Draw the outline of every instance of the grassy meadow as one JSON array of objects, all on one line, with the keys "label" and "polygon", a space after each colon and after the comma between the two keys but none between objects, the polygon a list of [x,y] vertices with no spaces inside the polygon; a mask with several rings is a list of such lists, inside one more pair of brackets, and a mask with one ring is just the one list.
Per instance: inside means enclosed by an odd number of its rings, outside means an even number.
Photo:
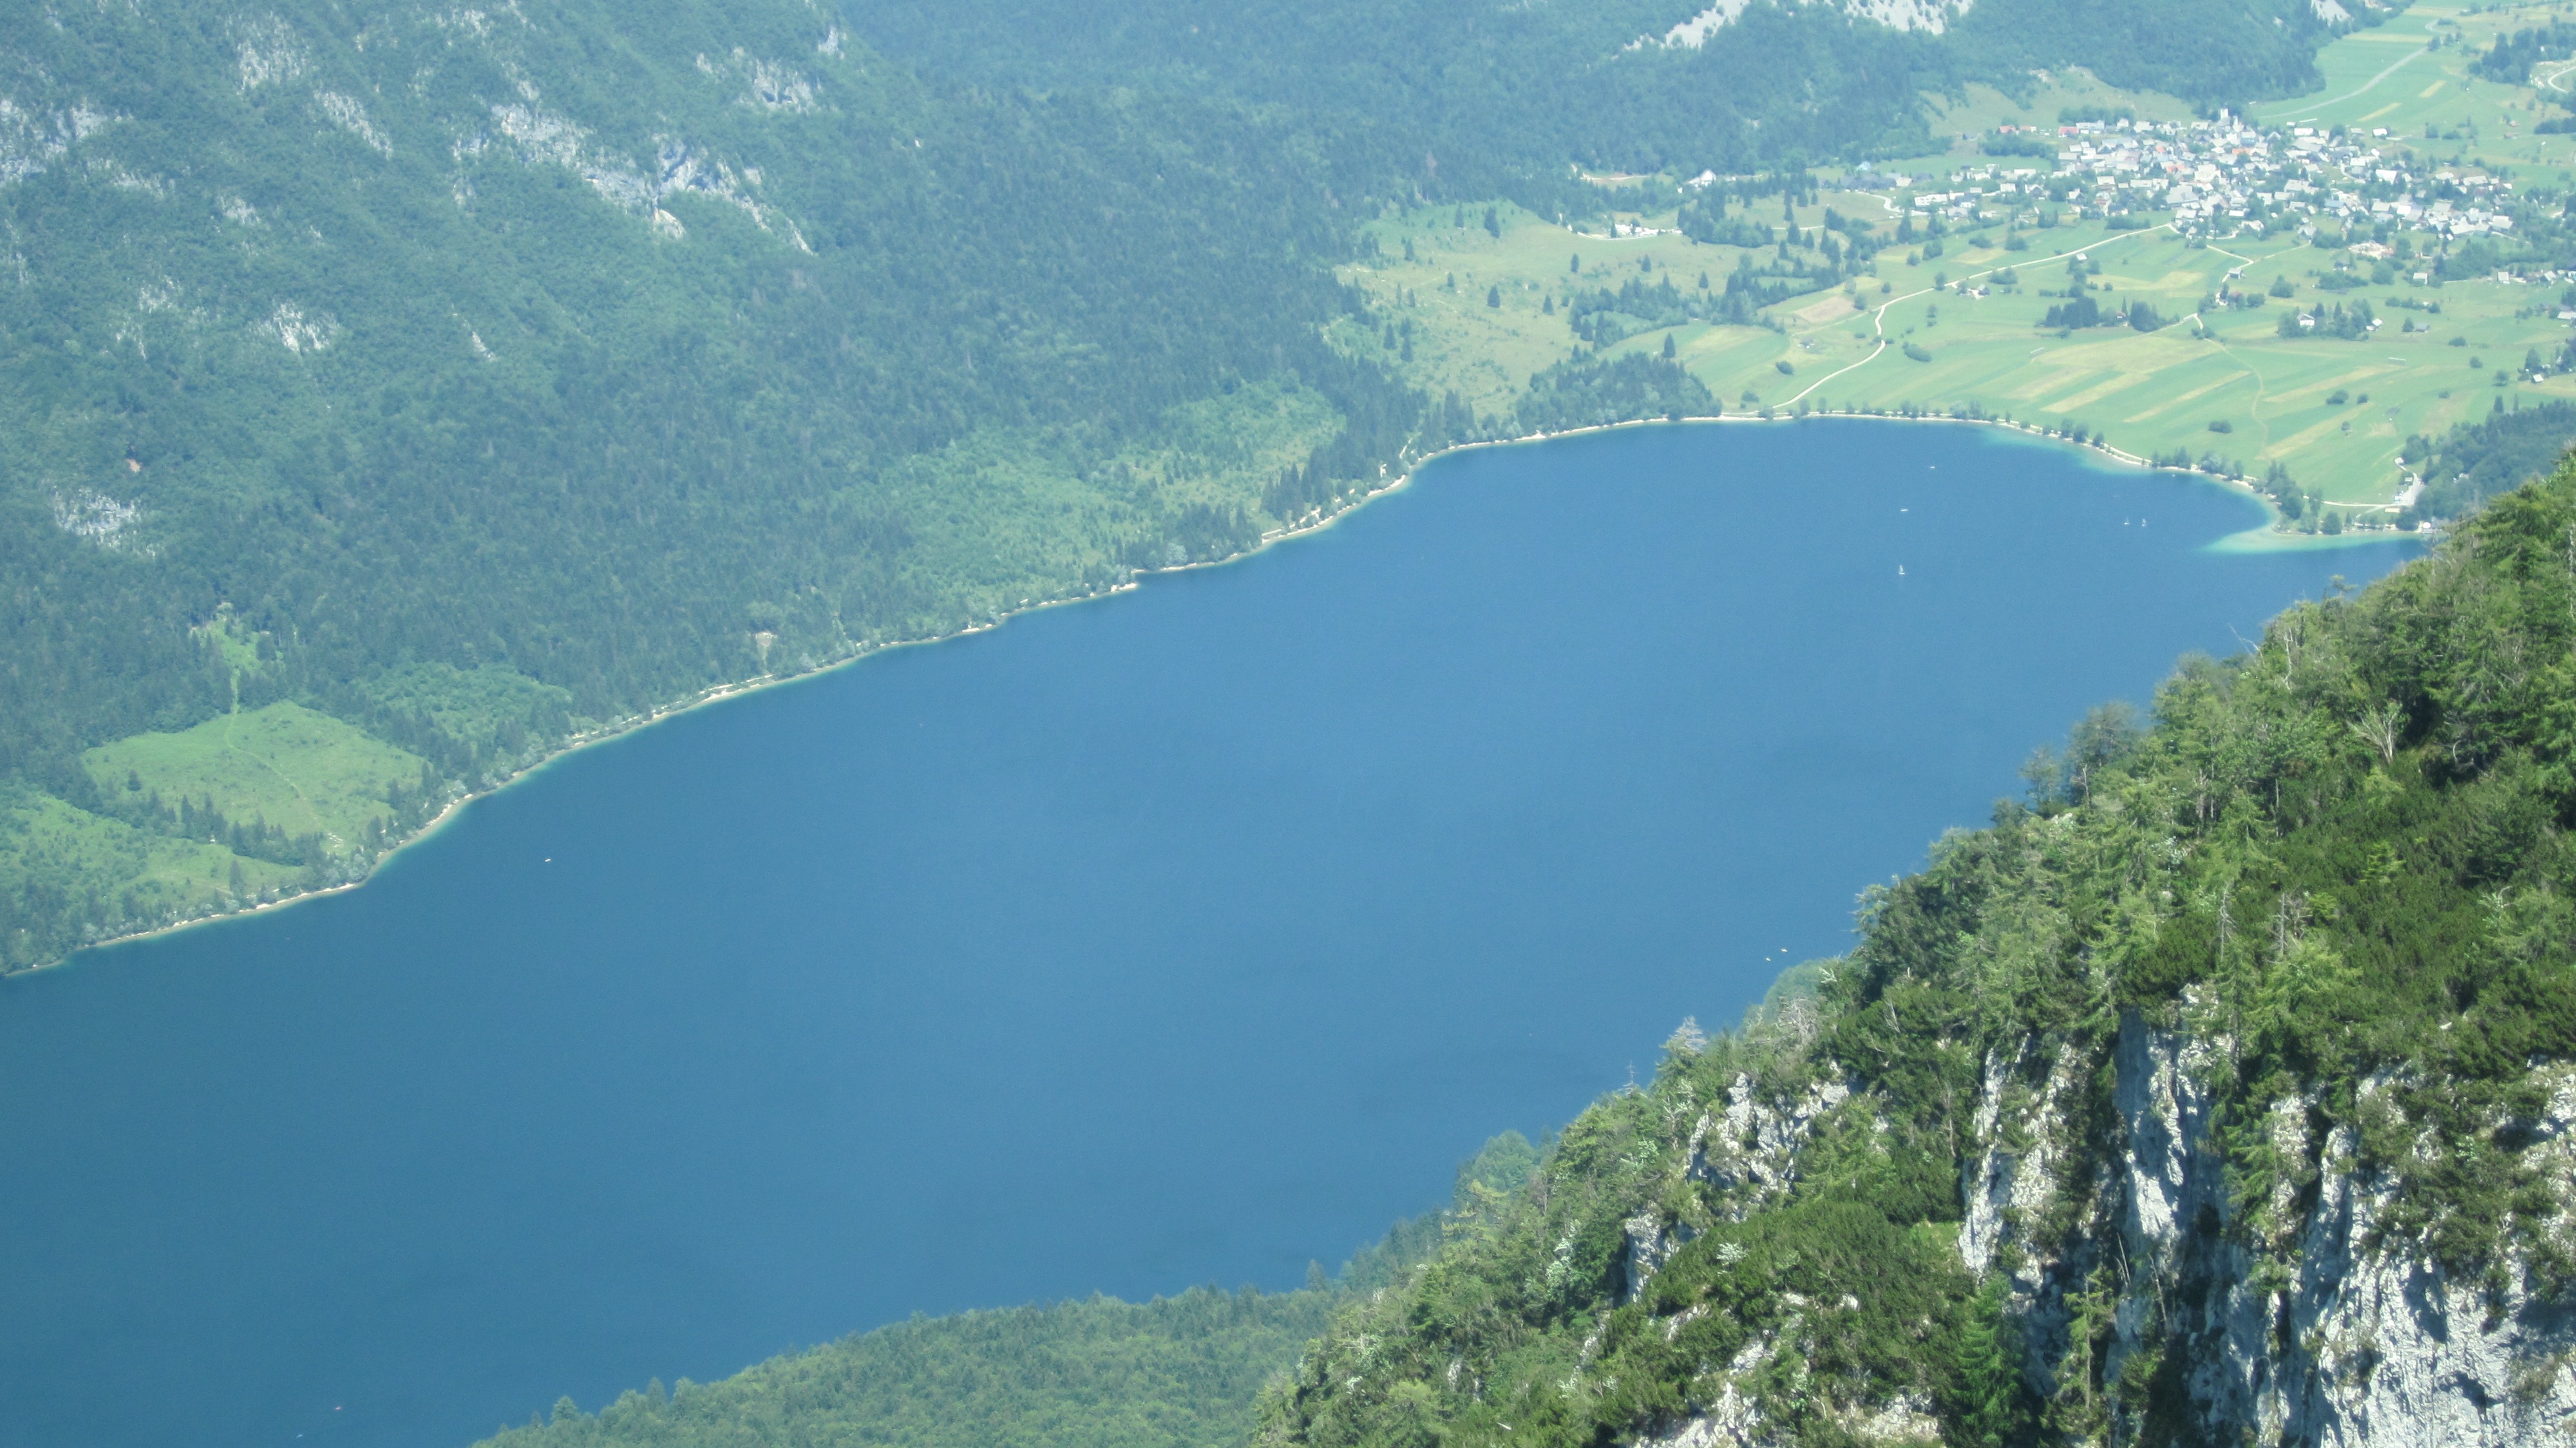
[{"label": "grassy meadow", "polygon": [[292,836],[319,834],[334,847],[348,848],[364,837],[369,820],[385,820],[389,787],[418,782],[424,761],[339,720],[289,701],[224,715],[181,732],[141,734],[84,752],[83,761],[102,792],[156,792],[172,802],[182,796],[211,798],[214,809],[236,822],[265,821]]}]

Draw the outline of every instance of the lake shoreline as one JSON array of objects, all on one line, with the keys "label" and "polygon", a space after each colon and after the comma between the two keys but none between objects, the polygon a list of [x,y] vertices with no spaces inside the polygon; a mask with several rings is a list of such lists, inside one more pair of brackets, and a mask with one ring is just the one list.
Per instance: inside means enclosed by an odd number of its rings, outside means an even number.
[{"label": "lake shoreline", "polygon": [[2127,468],[2185,473],[2250,498],[2266,507],[2267,524],[2204,545],[2217,552],[2285,552],[2349,546],[2411,535],[2365,531],[2331,535],[2282,535],[2270,528],[2279,515],[2270,500],[2246,482],[2194,468],[2171,468],[2098,442],[2078,442],[2034,425],[2005,419],[1931,414],[1909,416],[1870,412],[1816,409],[1796,415],[1727,414],[1629,419],[1528,435],[1454,443],[1410,462],[1402,472],[1296,524],[1263,533],[1252,546],[1223,558],[1137,570],[1124,582],[1104,590],[1030,602],[983,622],[928,637],[860,645],[854,652],[796,673],[763,675],[709,687],[681,700],[567,736],[547,754],[480,788],[461,791],[413,832],[386,847],[359,878],[101,939],[55,960],[10,975],[59,969],[95,951],[265,913],[359,889],[401,852],[434,836],[473,802],[512,787],[567,757],[701,708],[776,687],[812,680],[890,651],[940,644],[998,629],[1014,617],[1113,597],[1141,588],[1146,577],[1230,566],[1268,552],[1273,546],[1326,531],[1369,503],[1407,487],[1422,469],[1448,456],[1477,450],[1523,446],[1642,427],[1706,424],[1743,425],[1793,424],[1814,418],[1995,427],[2027,438],[2091,452]]},{"label": "lake shoreline", "polygon": [[[1561,446],[1342,469],[1346,496],[1408,480],[1409,493],[1272,564],[1202,575],[637,736],[493,804],[332,906],[123,947],[86,969],[27,979],[9,1001],[12,1182],[24,1364],[0,1415],[131,1448],[206,1437],[248,1448],[321,1424],[396,1448],[449,1448],[569,1395],[594,1409],[654,1376],[712,1381],[776,1350],[926,1313],[1101,1291],[1132,1302],[1206,1279],[1293,1288],[1320,1245],[1363,1243],[1437,1196],[1451,1163],[1506,1126],[1534,1137],[1621,1080],[1621,1054],[1759,1000],[1783,962],[1847,950],[1850,884],[1915,869],[1946,830],[1982,824],[2032,746],[2107,698],[2142,699],[2184,653],[2231,653],[2286,605],[2400,564],[2415,547],[2232,560],[2202,546],[2262,516],[2221,492],[1989,433],[1825,425],[1806,429],[1627,430]],[[1000,1225],[1012,1242],[959,1267],[881,1244]],[[210,1346],[169,1374],[108,1335],[135,1320]],[[1020,1232],[1011,1205],[1032,1179],[1068,1183],[1063,1209]],[[1007,599],[1110,590],[1129,573],[1065,569]],[[564,727],[483,762],[492,781],[557,750]],[[261,870],[284,890],[358,875],[374,850],[307,873]],[[406,797],[400,839],[455,802],[444,784]],[[992,622],[985,613],[879,634],[877,642]],[[788,631],[768,658],[802,671],[807,644]],[[1248,548],[1269,517],[1198,556]]]}]

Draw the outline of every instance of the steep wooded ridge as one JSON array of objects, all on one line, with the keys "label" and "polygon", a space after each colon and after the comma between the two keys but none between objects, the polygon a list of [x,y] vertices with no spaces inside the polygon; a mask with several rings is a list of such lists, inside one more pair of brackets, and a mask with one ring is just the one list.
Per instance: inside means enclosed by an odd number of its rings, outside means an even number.
[{"label": "steep wooded ridge", "polygon": [[2032,763],[2033,803],[2000,805],[1993,828],[1944,837],[1926,871],[1862,896],[1860,944],[1849,957],[1802,968],[1734,1035],[1675,1034],[1651,1086],[1602,1101],[1565,1132],[1526,1189],[1393,1286],[1349,1305],[1264,1405],[1262,1444],[1370,1444],[2514,1444],[2554,1440],[2576,1410],[2576,850],[2576,467],[2492,503],[2435,552],[2365,591],[2291,609],[2243,657],[2190,661],[2158,692],[2151,729],[2105,709]]},{"label": "steep wooded ridge", "polygon": [[573,2],[471,10],[392,5],[80,6],[0,18],[0,401],[14,421],[0,445],[0,966],[25,967],[112,931],[345,879],[453,795],[553,750],[567,734],[733,682],[988,621],[1030,599],[1084,595],[1159,565],[1238,552],[1257,537],[1263,487],[1310,462],[1349,486],[1413,435],[1420,401],[1373,366],[1344,362],[1318,335],[1347,302],[1319,261],[1344,246],[1329,191],[1359,189],[1241,109],[1143,97],[990,95],[940,88],[874,56],[827,15],[801,3],[602,5]]},{"label": "steep wooded ridge", "polygon": [[566,1398],[543,1420],[500,1432],[482,1448],[834,1448],[839,1445],[900,1443],[907,1448],[1125,1448],[1132,1444],[1239,1443],[1250,1426],[1251,1406],[1261,1382],[1323,1325],[1330,1298],[1318,1291],[1279,1295],[1197,1289],[1139,1305],[1103,1299],[914,1320],[769,1361],[716,1384],[652,1384],[587,1415]]},{"label": "steep wooded ridge", "polygon": [[936,8],[890,4],[852,11],[851,25],[885,49],[954,76],[1043,86],[1134,85],[1172,93],[1237,97],[1317,115],[1339,136],[1370,135],[1434,197],[1510,195],[1540,210],[1581,190],[1558,188],[1568,162],[1647,173],[1669,167],[1743,172],[1873,154],[1921,154],[1930,140],[1925,97],[1974,81],[2027,93],[2036,69],[2083,64],[2111,83],[2218,104],[2297,93],[2319,83],[2313,52],[2337,28],[2304,0],[2172,0],[2151,6],[2076,0],[1930,0],[1926,3],[1820,0],[1774,5],[1732,0],[1608,0],[1604,3],[1456,3],[1452,0],[1326,0],[1298,6],[1165,0],[1069,7],[1038,0],[964,0]]},{"label": "steep wooded ridge", "polygon": [[[122,0],[0,16],[0,559],[0,971],[46,963],[89,941],[354,879],[441,807],[583,736],[745,679],[793,673],[1253,546],[1265,531],[1336,508],[1412,457],[1513,424],[1403,385],[1380,357],[1332,341],[1387,330],[1364,295],[1333,280],[1361,221],[1398,204],[1510,194],[1576,216],[1603,203],[1567,164],[1786,167],[1925,143],[1926,91],[2077,60],[2209,98],[2297,90],[2331,27],[2304,2],[1992,0],[1878,22],[1871,6],[1725,7],[1697,45],[1662,40],[1703,10],[1691,0],[1397,7],[876,5],[846,14],[797,0],[525,0],[499,7]],[[1573,363],[1549,373],[1534,416],[1659,415],[1696,400],[1687,378]],[[2143,26],[2169,44],[2101,46]]]}]

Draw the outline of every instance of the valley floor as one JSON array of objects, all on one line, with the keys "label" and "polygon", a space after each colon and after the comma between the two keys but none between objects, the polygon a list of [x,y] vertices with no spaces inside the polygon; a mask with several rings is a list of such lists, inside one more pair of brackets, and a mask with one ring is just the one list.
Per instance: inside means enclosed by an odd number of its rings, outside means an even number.
[{"label": "valley floor", "polygon": [[[2083,193],[2043,201],[2038,181],[2065,166],[2042,157],[1978,154],[1964,138],[1953,152],[1825,174],[1811,200],[1745,202],[1731,218],[1798,245],[1698,243],[1637,178],[1601,178],[1644,206],[1583,230],[1504,205],[1428,208],[1372,223],[1378,258],[1343,275],[1413,327],[1396,340],[1351,327],[1343,341],[1492,412],[1509,408],[1529,375],[1576,356],[1673,355],[1733,413],[1754,416],[1793,410],[1967,412],[2085,434],[2120,455],[2179,460],[2260,478],[2278,467],[2357,527],[2391,522],[2409,481],[2403,447],[2503,409],[2576,398],[2576,377],[2562,368],[2576,278],[2511,260],[2470,279],[2424,273],[2437,253],[2464,256],[2507,239],[2481,229],[2484,208],[2378,203],[2375,230],[2280,189],[2268,225],[2214,208],[2207,175],[2192,202],[2106,214]],[[2327,128],[2351,125],[2357,165],[2411,166],[2418,185],[2502,196],[2511,182],[2567,181],[2568,137],[2532,134],[2542,114],[2540,89],[2480,80],[2470,66],[2497,34],[2535,23],[2550,9],[2417,7],[2326,49],[2327,95],[2266,105],[2229,143],[2255,135],[2284,157],[2324,155]],[[2076,74],[2018,104],[1989,92],[1945,117],[1947,124],[2013,125],[2108,157],[2119,131],[2052,123],[2069,100],[2189,127],[2188,111],[2170,98],[2114,93]],[[1825,272],[1818,248],[1837,231],[1883,246],[1861,274],[1765,304],[1750,325],[1717,321],[1729,277],[1743,268],[1767,281]],[[1690,320],[1617,316],[1618,339],[1596,348],[1568,322],[1578,297],[1634,285],[1677,287]],[[2340,338],[2332,325],[2282,336],[2286,314],[2360,305],[2380,324]],[[2081,295],[2097,305],[2105,326],[2065,327],[2048,313]],[[2142,303],[2154,319],[2133,328],[2120,315]],[[2391,54],[2401,55],[2406,85],[2388,84]]]}]

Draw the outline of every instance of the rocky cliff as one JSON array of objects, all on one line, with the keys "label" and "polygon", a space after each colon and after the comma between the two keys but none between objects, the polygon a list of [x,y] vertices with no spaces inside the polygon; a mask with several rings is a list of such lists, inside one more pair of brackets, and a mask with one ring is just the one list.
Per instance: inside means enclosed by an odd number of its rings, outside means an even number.
[{"label": "rocky cliff", "polygon": [[[2483,1274],[2454,1273],[2388,1224],[2398,1179],[2363,1165],[2356,1127],[2322,1121],[2313,1096],[2291,1095],[2261,1125],[2295,1172],[2276,1182],[2264,1206],[2265,1240],[2247,1241],[2212,1127],[2219,1108],[2210,1084],[2230,1043],[2152,1027],[2128,1013],[2106,1061],[2081,1064],[2112,1073],[2116,1153],[2087,1161],[2044,1148],[2075,1074],[2061,1066],[2033,1088],[1995,1059],[1979,1102],[1978,1148],[1965,1185],[1961,1256],[1972,1271],[2000,1271],[2030,1332],[2026,1369],[2043,1391],[2067,1356],[2079,1298],[2098,1273],[2124,1283],[2111,1302],[2105,1374],[2126,1383],[2133,1363],[2150,1365],[2132,1408],[2189,1441],[2266,1443],[2503,1445],[2553,1440],[2576,1427],[2576,1383],[2565,1369],[2576,1346],[2576,1313],[2534,1280],[2547,1274],[2534,1248],[2563,1245],[2564,1220],[2521,1224],[2548,1241],[2512,1241]],[[2493,1132],[2518,1136],[2548,1200],[2563,1204],[2576,1186],[2568,1132],[2576,1120],[2576,1083],[2563,1065],[2536,1072],[2549,1097],[2537,1117],[2494,1121]],[[2363,1080],[2359,1099],[2378,1104],[2388,1080]]]}]

